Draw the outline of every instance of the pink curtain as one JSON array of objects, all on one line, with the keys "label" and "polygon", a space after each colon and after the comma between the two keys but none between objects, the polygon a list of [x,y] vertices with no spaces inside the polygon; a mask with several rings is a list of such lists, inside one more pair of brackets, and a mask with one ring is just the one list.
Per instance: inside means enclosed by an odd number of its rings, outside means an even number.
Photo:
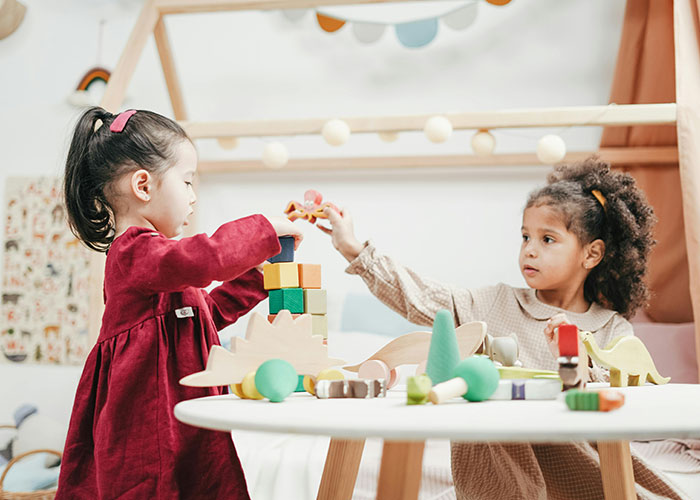
[{"label": "pink curtain", "polygon": [[678,111],[677,122],[680,176],[686,241],[689,269],[690,292],[695,318],[696,359],[700,360],[700,143],[700,22],[699,18],[700,4],[699,0],[674,0],[674,30],[676,81],[676,91]]},{"label": "pink curtain", "polygon": [[[631,165],[615,165],[634,176],[653,206],[659,220],[655,233],[656,244],[650,260],[649,281],[653,296],[645,313],[656,322],[684,322],[693,321],[689,282],[688,262],[684,234],[682,201],[679,196],[681,181],[677,164],[651,166]],[[631,0],[627,4],[610,101],[620,104],[676,102],[675,85],[673,27],[673,3],[665,1]],[[648,146],[675,146],[677,142],[676,126],[660,126],[605,127],[601,141],[601,147]]]}]

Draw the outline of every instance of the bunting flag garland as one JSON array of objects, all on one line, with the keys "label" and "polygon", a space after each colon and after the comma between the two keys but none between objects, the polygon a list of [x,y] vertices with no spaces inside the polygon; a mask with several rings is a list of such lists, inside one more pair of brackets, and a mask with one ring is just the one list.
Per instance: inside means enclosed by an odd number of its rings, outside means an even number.
[{"label": "bunting flag garland", "polygon": [[[441,14],[419,19],[403,19],[399,21],[385,21],[371,20],[340,14],[338,8],[322,8],[323,12],[315,10],[317,23],[324,32],[335,33],[347,24],[351,24],[354,37],[362,43],[369,44],[378,41],[386,30],[386,26],[393,25],[397,39],[402,45],[408,48],[418,48],[426,46],[437,36],[439,25],[439,19],[449,28],[455,30],[464,30],[476,21],[478,5],[482,0],[469,0],[450,3],[458,5]],[[281,11],[287,19],[294,22],[300,21],[305,15],[306,9],[289,9]],[[489,4],[497,6],[507,5],[512,0],[484,0]],[[434,11],[436,6],[428,6]]]}]

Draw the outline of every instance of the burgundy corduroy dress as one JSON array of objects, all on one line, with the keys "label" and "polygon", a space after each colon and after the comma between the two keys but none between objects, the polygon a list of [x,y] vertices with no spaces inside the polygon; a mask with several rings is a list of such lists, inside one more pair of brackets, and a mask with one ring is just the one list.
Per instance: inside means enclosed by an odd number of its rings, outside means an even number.
[{"label": "burgundy corduroy dress", "polygon": [[[173,412],[174,405],[183,400],[222,393],[224,388],[197,388],[181,386],[178,382],[182,377],[204,369],[210,347],[219,343],[217,331],[230,324],[267,296],[263,288],[262,275],[254,267],[281,250],[273,227],[263,216],[255,215],[222,225],[210,238],[203,234],[177,241],[145,228],[132,227],[115,239],[107,255],[104,288],[106,306],[99,338],[87,359],[77,390],[61,467],[57,500],[100,499],[248,499],[247,485],[230,434],[193,427],[176,421]],[[209,293],[201,289],[213,281],[225,282]]]}]

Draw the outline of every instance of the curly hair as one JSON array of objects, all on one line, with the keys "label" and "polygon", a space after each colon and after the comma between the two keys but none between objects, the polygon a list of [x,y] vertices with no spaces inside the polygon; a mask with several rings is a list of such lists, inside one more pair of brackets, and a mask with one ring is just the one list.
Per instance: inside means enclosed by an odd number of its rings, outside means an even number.
[{"label": "curly hair", "polygon": [[[645,279],[650,251],[655,242],[651,236],[656,217],[643,192],[637,186],[634,178],[626,173],[611,171],[609,164],[594,156],[579,163],[558,166],[547,176],[547,185],[531,193],[525,208],[544,205],[552,207],[560,213],[567,229],[576,235],[583,245],[600,238],[605,243],[605,253],[603,259],[588,275],[584,284],[584,299],[617,311],[628,319],[641,307],[647,304],[649,293]],[[592,193],[597,189],[605,200],[604,204]]]}]

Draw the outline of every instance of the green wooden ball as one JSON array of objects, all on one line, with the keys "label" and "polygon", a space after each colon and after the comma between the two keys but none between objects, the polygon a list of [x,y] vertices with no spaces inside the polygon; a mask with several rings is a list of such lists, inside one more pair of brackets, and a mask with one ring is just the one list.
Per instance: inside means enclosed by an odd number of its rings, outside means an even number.
[{"label": "green wooden ball", "polygon": [[272,402],[281,402],[297,388],[298,382],[298,375],[292,365],[288,362],[282,359],[270,359],[261,364],[256,372],[255,379],[255,385],[259,393]]},{"label": "green wooden ball", "polygon": [[471,356],[458,363],[454,370],[454,377],[461,377],[466,381],[468,388],[468,392],[462,396],[469,401],[483,401],[491,397],[498,387],[500,376],[498,370],[492,361],[488,357],[478,356]]}]

